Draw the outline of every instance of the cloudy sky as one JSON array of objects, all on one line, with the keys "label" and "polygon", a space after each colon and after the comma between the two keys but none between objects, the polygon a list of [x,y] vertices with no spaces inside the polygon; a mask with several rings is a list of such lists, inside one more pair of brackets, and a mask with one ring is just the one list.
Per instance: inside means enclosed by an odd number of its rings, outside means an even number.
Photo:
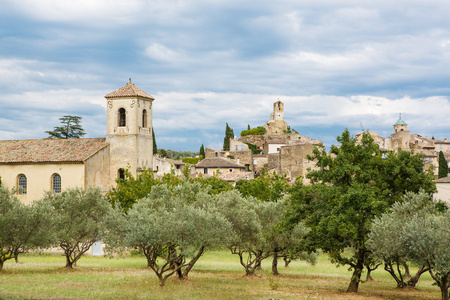
[{"label": "cloudy sky", "polygon": [[411,132],[440,139],[450,137],[450,17],[450,2],[442,0],[387,0],[371,1],[349,0],[281,0],[277,1],[195,0],[20,0],[0,0],[0,139],[46,138],[45,131],[59,125],[59,117],[68,114],[82,116],[87,137],[103,137],[106,131],[106,94],[126,84],[130,77],[136,86],[155,97],[153,115],[158,147],[167,149],[198,151],[201,144],[217,149],[222,148],[226,121],[237,135],[248,126],[262,126],[269,118],[274,102],[279,99],[285,103],[285,121],[303,135],[322,140],[327,145],[335,143],[336,136],[348,127],[353,134],[361,132],[361,128],[372,130],[385,137],[392,133],[392,127],[401,112]]}]

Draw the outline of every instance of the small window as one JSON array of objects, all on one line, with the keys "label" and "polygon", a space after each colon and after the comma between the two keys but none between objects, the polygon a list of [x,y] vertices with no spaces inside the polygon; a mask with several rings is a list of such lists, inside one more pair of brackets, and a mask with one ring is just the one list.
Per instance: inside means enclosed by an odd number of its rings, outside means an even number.
[{"label": "small window", "polygon": [[238,145],[235,145],[235,150],[238,150]]},{"label": "small window", "polygon": [[120,108],[118,112],[118,127],[125,127],[126,125],[126,110],[124,108]]},{"label": "small window", "polygon": [[52,177],[52,189],[53,193],[61,193],[61,176],[58,174],[54,174]]},{"label": "small window", "polygon": [[118,177],[119,179],[123,179],[124,181],[125,177],[125,173],[123,168],[120,168],[118,171]]},{"label": "small window", "polygon": [[208,170],[209,169],[205,168],[204,167],[203,174],[208,174]]},{"label": "small window", "polygon": [[215,156],[218,157],[218,152],[215,152]]},{"label": "small window", "polygon": [[244,145],[241,145],[241,150],[244,150]]},{"label": "small window", "polygon": [[233,169],[229,169],[229,172],[233,172]]},{"label": "small window", "polygon": [[27,194],[27,179],[25,175],[24,174],[20,174],[18,178],[18,194]]},{"label": "small window", "polygon": [[142,115],[142,127],[145,128],[147,127],[147,112],[144,108]]}]

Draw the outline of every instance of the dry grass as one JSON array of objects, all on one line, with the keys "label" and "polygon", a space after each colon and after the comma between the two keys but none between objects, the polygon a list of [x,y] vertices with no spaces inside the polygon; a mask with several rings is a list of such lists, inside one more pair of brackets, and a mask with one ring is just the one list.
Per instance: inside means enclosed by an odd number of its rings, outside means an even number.
[{"label": "dry grass", "polygon": [[61,256],[42,255],[44,256],[30,255],[22,256],[20,265],[10,261],[5,263],[4,269],[0,274],[0,299],[203,299],[373,299],[440,299],[439,288],[432,286],[433,282],[427,273],[419,282],[418,289],[395,289],[395,283],[384,270],[377,270],[373,275],[376,281],[361,284],[358,294],[349,294],[344,292],[350,280],[350,272],[344,267],[337,268],[329,262],[326,256],[321,256],[317,265],[313,267],[303,262],[292,262],[290,268],[285,269],[280,261],[280,276],[271,276],[270,271],[270,261],[266,261],[261,272],[255,277],[246,277],[242,268],[239,264],[237,258],[226,252],[208,252],[198,263],[191,273],[189,280],[180,281],[175,278],[168,279],[165,288],[160,288],[156,277],[151,270],[145,267],[146,263],[144,257],[128,257],[124,259],[111,259],[100,257],[83,257],[75,270],[67,270],[63,268],[64,260]]}]

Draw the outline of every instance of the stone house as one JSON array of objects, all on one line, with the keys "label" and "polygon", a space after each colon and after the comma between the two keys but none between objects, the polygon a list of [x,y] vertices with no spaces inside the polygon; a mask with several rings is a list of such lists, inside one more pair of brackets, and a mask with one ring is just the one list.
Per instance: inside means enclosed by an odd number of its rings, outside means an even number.
[{"label": "stone house", "polygon": [[8,140],[0,141],[0,176],[4,185],[9,188],[15,188],[19,197],[23,202],[28,203],[42,197],[46,191],[58,193],[69,187],[77,187],[86,188],[90,186],[99,187],[105,192],[115,184],[117,178],[123,177],[125,168],[134,176],[143,169],[153,169],[152,107],[153,97],[133,85],[130,80],[128,84],[106,95],[107,106],[106,119],[107,128],[106,137],[100,138],[22,140]]},{"label": "stone house", "polygon": [[196,174],[212,175],[213,176],[218,175],[225,172],[246,172],[247,170],[246,166],[239,164],[233,162],[229,159],[221,157],[215,158],[206,158],[199,162],[198,164],[194,165],[195,173]]}]

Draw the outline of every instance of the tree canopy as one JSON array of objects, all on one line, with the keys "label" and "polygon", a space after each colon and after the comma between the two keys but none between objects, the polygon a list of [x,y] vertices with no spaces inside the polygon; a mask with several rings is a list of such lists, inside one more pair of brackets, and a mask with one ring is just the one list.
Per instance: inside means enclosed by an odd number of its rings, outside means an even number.
[{"label": "tree canopy", "polygon": [[225,151],[229,151],[230,149],[230,138],[234,138],[234,134],[233,129],[230,128],[227,122],[226,124],[225,135],[223,145],[223,150]]},{"label": "tree canopy", "polygon": [[82,118],[83,117],[76,116],[66,115],[59,119],[63,125],[55,127],[53,131],[45,131],[45,133],[49,134],[49,138],[55,139],[59,139],[80,138],[86,134],[80,123]]},{"label": "tree canopy", "polygon": [[[337,139],[341,146],[331,146],[330,153],[326,153],[325,149],[316,148],[309,158],[316,161],[316,168],[307,174],[314,186],[306,187],[299,184],[291,189],[291,206],[289,218],[294,222],[303,221],[311,230],[307,235],[310,250],[318,248],[329,254],[333,261],[339,264],[348,265],[354,271],[347,292],[357,292],[362,271],[370,251],[366,244],[367,239],[370,232],[372,219],[382,214],[407,191],[417,192],[421,188],[428,192],[435,191],[432,175],[424,173],[421,157],[406,151],[383,153],[368,132],[364,132],[360,143],[346,130]],[[345,249],[352,249],[350,257]]]},{"label": "tree canopy", "polygon": [[447,177],[448,175],[449,168],[448,167],[448,163],[442,151],[439,152],[439,156],[438,165],[439,163],[438,170],[438,178],[440,178]]}]

